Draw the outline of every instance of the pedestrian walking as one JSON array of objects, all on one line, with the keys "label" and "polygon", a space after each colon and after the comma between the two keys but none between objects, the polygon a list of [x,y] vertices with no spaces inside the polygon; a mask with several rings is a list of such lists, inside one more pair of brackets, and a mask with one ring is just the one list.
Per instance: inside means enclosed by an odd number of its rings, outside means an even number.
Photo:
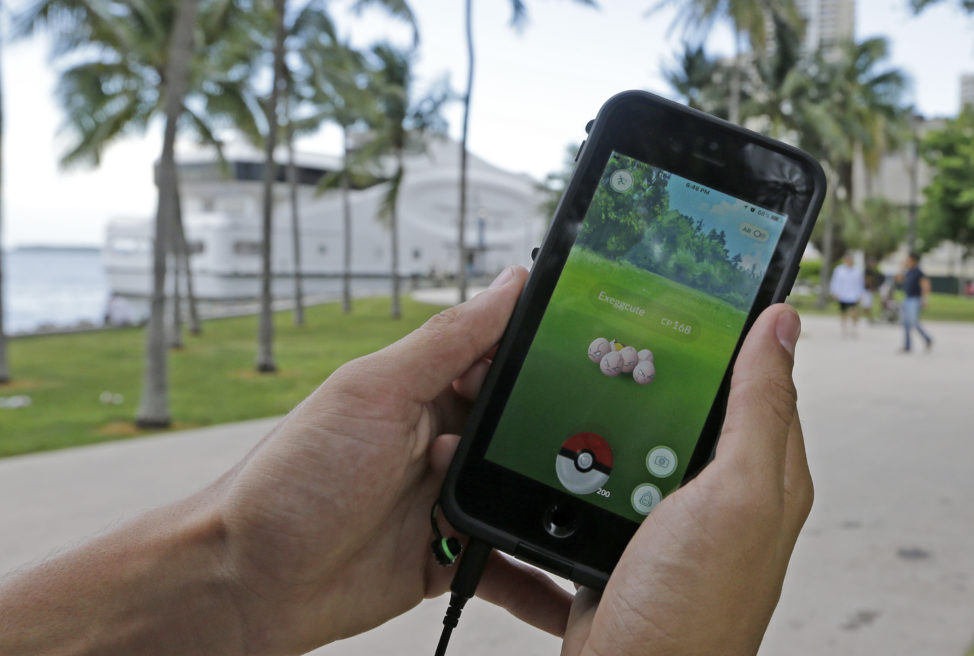
[{"label": "pedestrian walking", "polygon": [[911,333],[914,328],[925,341],[927,350],[932,349],[933,339],[923,328],[920,323],[921,311],[925,308],[930,291],[930,281],[918,266],[919,258],[918,254],[911,252],[907,257],[903,269],[896,279],[902,286],[905,296],[901,309],[901,317],[904,328],[905,340],[901,353],[909,353],[911,349]]},{"label": "pedestrian walking", "polygon": [[843,335],[856,336],[856,332],[859,314],[859,303],[865,292],[864,274],[862,269],[855,267],[852,255],[846,253],[841,264],[834,269],[830,281],[830,293],[838,303],[840,314],[840,324]]}]

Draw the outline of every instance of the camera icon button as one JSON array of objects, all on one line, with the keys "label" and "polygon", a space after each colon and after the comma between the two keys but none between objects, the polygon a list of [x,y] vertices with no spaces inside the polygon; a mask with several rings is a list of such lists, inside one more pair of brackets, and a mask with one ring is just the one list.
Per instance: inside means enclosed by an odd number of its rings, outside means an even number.
[{"label": "camera icon button", "polygon": [[665,478],[673,474],[677,468],[678,462],[677,456],[673,450],[666,446],[657,446],[650,450],[646,459],[646,464],[649,471],[652,475],[661,478]]}]

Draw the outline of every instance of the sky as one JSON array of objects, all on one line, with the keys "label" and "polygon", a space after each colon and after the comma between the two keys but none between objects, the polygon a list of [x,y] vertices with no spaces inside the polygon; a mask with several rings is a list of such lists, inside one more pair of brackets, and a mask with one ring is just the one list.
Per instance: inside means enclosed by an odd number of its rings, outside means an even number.
[{"label": "sky", "polygon": [[[469,143],[470,150],[493,164],[540,179],[563,166],[566,146],[584,139],[584,126],[605,100],[618,91],[637,87],[673,97],[662,76],[662,68],[672,64],[680,47],[680,31],[670,29],[673,12],[663,10],[646,17],[651,0],[601,0],[599,11],[565,0],[530,0],[528,22],[520,31],[510,28],[510,3],[497,0],[475,0],[474,25],[476,61]],[[151,167],[161,148],[161,123],[153,124],[145,135],[134,135],[108,148],[98,169],[59,170],[58,161],[67,139],[59,130],[63,116],[52,95],[57,73],[48,56],[48,44],[43,35],[6,45],[2,54],[4,105],[4,220],[2,242],[5,246],[36,244],[101,244],[108,219],[152,216],[156,202]],[[915,17],[907,10],[908,0],[858,0],[856,38],[884,35],[891,39],[891,63],[905,70],[912,78],[911,100],[926,116],[951,116],[959,110],[959,75],[974,72],[974,21],[953,8],[957,0],[948,0]],[[417,73],[421,87],[447,74],[456,90],[462,88],[467,77],[462,2],[442,0],[410,0],[422,32]],[[380,38],[404,39],[405,33],[370,12],[359,18],[340,21],[339,29],[361,46]],[[337,153],[338,134],[330,128],[298,145],[303,151]],[[717,30],[707,44],[712,53],[730,53],[731,38],[728,32]],[[451,136],[459,138],[461,110],[459,102],[448,110]],[[334,9],[340,17],[342,1]]]},{"label": "sky", "polygon": [[[763,271],[771,258],[784,224],[782,215],[776,214],[779,220],[750,211],[752,205],[734,197],[712,189],[705,193],[699,191],[700,186],[673,174],[667,186],[670,207],[695,221],[701,220],[703,232],[708,233],[712,230],[724,232],[727,249],[731,257],[740,254],[745,268],[757,265]],[[745,224],[766,231],[766,239],[756,239],[742,232],[741,226]]]}]

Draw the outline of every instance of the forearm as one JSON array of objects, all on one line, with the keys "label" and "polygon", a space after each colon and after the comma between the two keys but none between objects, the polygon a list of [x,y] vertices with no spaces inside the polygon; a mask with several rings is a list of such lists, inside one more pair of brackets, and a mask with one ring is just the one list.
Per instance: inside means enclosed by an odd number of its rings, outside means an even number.
[{"label": "forearm", "polygon": [[232,587],[224,562],[221,524],[203,494],[154,511],[79,548],[33,568],[18,572],[0,582],[0,653],[9,656],[36,654],[72,656],[86,654],[243,654],[240,624],[231,593]]}]

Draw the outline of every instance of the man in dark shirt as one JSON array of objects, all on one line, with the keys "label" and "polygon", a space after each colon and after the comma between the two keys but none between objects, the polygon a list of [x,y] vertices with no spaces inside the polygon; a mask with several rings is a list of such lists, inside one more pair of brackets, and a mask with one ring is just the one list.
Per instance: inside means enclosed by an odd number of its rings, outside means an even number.
[{"label": "man in dark shirt", "polygon": [[920,325],[920,314],[927,301],[930,291],[930,281],[918,266],[919,256],[911,252],[907,257],[903,271],[897,277],[897,282],[901,283],[906,296],[901,309],[901,316],[905,334],[905,341],[902,353],[911,352],[911,333],[914,327],[925,341],[928,350],[932,347],[933,339]]}]

